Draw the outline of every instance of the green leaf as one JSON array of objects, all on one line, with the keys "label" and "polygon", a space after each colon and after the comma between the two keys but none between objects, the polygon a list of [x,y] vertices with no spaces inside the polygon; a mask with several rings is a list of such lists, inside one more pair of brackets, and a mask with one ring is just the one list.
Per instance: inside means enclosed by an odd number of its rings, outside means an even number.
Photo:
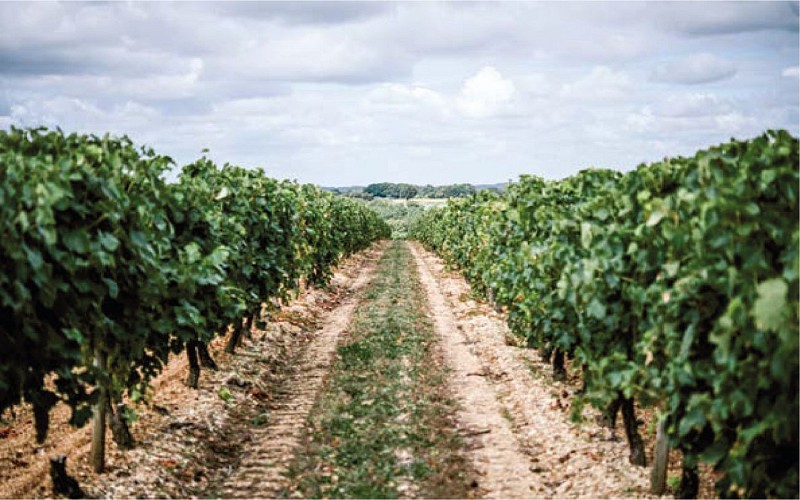
[{"label": "green leaf", "polygon": [[73,340],[79,343],[83,343],[85,339],[84,335],[78,329],[74,328],[63,329],[63,333],[66,338]]},{"label": "green leaf", "polygon": [[33,270],[38,272],[42,267],[44,262],[40,251],[36,249],[32,249],[25,245],[23,247],[27,257],[28,263],[32,266]]},{"label": "green leaf", "polygon": [[90,243],[87,233],[83,230],[71,230],[63,233],[62,240],[65,246],[72,251],[77,253],[84,254],[88,252]]},{"label": "green leaf", "polygon": [[656,210],[649,216],[646,222],[646,226],[651,227],[656,226],[666,215],[662,210]]},{"label": "green leaf", "polygon": [[680,262],[671,262],[664,264],[664,269],[668,277],[673,278],[671,277],[675,277],[678,271],[680,266]]},{"label": "green leaf", "polygon": [[715,465],[721,461],[728,453],[730,445],[729,443],[723,440],[717,440],[702,452],[700,456],[701,460],[708,464]]},{"label": "green leaf", "polygon": [[20,212],[17,218],[17,221],[21,228],[23,232],[27,231],[30,226],[30,221],[27,213],[23,211],[24,212]]},{"label": "green leaf", "polygon": [[103,248],[110,252],[114,252],[118,248],[119,244],[119,240],[112,234],[104,232],[99,232],[98,238],[100,243]]},{"label": "green leaf", "polygon": [[137,246],[143,247],[147,246],[148,242],[146,235],[141,231],[133,230],[129,232],[129,236],[131,240],[131,242]]},{"label": "green leaf", "polygon": [[690,432],[694,430],[700,430],[706,423],[706,417],[702,410],[698,408],[694,408],[680,420],[679,429],[679,434],[681,437],[685,436]]},{"label": "green leaf", "polygon": [[228,197],[230,193],[230,192],[227,187],[223,187],[215,197],[215,200],[222,200]]},{"label": "green leaf", "polygon": [[114,280],[106,278],[102,278],[102,281],[107,285],[109,295],[112,299],[116,299],[118,297],[119,289],[118,284]]},{"label": "green leaf", "polygon": [[219,388],[218,393],[217,393],[220,398],[226,402],[230,402],[233,398],[233,396],[229,390],[225,387],[224,386]]},{"label": "green leaf", "polygon": [[752,203],[745,204],[743,208],[745,212],[749,215],[754,216],[758,215],[760,213],[760,209],[758,205],[754,202],[750,202]]},{"label": "green leaf", "polygon": [[582,222],[580,228],[581,226],[581,243],[584,249],[590,249],[592,238],[592,226],[590,223]]},{"label": "green leaf", "polygon": [[758,328],[769,331],[779,331],[785,321],[785,316],[787,305],[787,300],[788,286],[784,280],[780,278],[774,278],[758,284],[757,289],[758,298],[755,302],[753,309],[753,316]]},{"label": "green leaf", "polygon": [[187,263],[192,263],[196,262],[201,259],[200,250],[200,246],[195,242],[191,242],[184,247],[185,257]]},{"label": "green leaf", "polygon": [[599,300],[593,299],[587,307],[587,313],[592,317],[596,319],[601,320],[606,317],[606,308]]}]

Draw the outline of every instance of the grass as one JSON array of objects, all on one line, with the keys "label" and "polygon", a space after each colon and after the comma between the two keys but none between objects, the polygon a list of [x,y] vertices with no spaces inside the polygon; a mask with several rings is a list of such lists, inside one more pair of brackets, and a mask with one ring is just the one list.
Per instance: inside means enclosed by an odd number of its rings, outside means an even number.
[{"label": "grass", "polygon": [[452,418],[456,408],[444,389],[444,369],[438,359],[432,322],[426,314],[427,306],[412,257],[405,242],[393,242],[380,262],[375,278],[362,295],[362,301],[355,313],[349,336],[339,348],[329,383],[316,405],[309,420],[304,449],[298,454],[289,472],[291,486],[283,492],[286,496],[356,498],[396,498],[414,492],[414,496],[435,497],[466,497],[470,495],[467,464],[461,451],[463,444],[457,436]]},{"label": "grass", "polygon": [[507,408],[508,407],[502,406],[501,413],[502,417],[506,419],[512,426],[516,423],[513,417]]}]

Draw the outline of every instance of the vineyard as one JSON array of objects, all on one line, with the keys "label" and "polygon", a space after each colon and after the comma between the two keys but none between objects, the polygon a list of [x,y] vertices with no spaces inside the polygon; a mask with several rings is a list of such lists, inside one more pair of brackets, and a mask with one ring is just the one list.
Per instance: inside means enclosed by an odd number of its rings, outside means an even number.
[{"label": "vineyard", "polygon": [[[116,441],[130,447],[123,397],[135,403],[147,397],[149,381],[160,372],[171,353],[187,352],[190,369],[187,385],[197,387],[201,363],[210,369],[216,366],[205,345],[232,328],[226,351],[233,352],[250,323],[260,321],[262,305],[289,299],[303,283],[324,284],[341,258],[368,247],[373,241],[389,236],[386,224],[361,204],[323,192],[316,187],[271,179],[261,172],[227,165],[220,168],[205,158],[183,167],[176,183],[166,183],[161,176],[174,162],[147,149],[137,149],[128,138],[86,136],[39,129],[13,129],[0,133],[0,222],[2,228],[0,286],[0,338],[4,347],[0,359],[0,412],[24,400],[32,404],[38,442],[46,440],[49,410],[60,400],[72,407],[71,423],[80,426],[96,411],[96,421],[105,422],[104,412],[109,410]],[[103,470],[104,425],[98,425],[93,462],[97,471]]]},{"label": "vineyard", "polygon": [[126,138],[13,128],[0,132],[0,376],[0,497],[401,498],[698,497],[796,497],[798,493],[800,233],[798,140],[783,130],[620,172],[593,168],[556,182],[526,175],[499,192],[483,191],[436,206],[382,207],[392,226],[369,203],[205,158],[183,166],[174,181],[165,180],[176,162]]},{"label": "vineyard", "polygon": [[471,285],[508,313],[510,328],[552,361],[554,376],[563,379],[568,365],[581,376],[583,385],[575,402],[576,415],[585,402],[599,408],[611,424],[622,413],[632,464],[644,466],[647,460],[636,416],[636,407],[656,407],[670,446],[683,452],[683,470],[679,496],[696,496],[698,487],[697,464],[707,463],[720,473],[716,492],[725,497],[796,497],[798,485],[798,141],[785,132],[769,132],[750,141],[725,143],[689,158],[672,158],[625,173],[590,169],[555,183],[528,176],[509,186],[504,196],[482,194],[425,212],[410,233],[466,275]]}]

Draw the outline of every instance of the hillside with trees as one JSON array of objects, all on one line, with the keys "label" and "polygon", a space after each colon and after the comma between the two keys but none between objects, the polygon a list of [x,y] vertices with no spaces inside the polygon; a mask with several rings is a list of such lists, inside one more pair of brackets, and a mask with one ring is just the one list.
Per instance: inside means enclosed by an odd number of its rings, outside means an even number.
[{"label": "hillside with trees", "polygon": [[378,198],[403,199],[422,198],[442,199],[466,197],[481,191],[487,191],[503,192],[506,183],[474,185],[466,183],[434,186],[429,184],[417,185],[402,183],[383,182],[370,184],[365,187],[359,186],[337,187],[328,187],[323,189],[355,198],[367,199]]}]

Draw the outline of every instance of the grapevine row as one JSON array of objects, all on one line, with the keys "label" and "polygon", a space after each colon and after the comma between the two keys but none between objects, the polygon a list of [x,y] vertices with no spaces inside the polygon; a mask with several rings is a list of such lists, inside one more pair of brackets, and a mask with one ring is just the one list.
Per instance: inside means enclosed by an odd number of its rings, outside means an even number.
[{"label": "grapevine row", "polygon": [[187,352],[191,366],[188,384],[196,387],[200,361],[213,368],[205,343],[235,326],[227,349],[232,352],[242,332],[260,317],[262,304],[289,297],[303,282],[323,284],[341,257],[365,248],[373,241],[390,236],[388,226],[363,204],[327,193],[313,186],[268,178],[262,172],[229,165],[219,167],[205,157],[183,168],[176,182],[168,184],[163,177],[174,161],[149,149],[135,147],[128,138],[71,134],[43,129],[12,129],[0,132],[0,345],[0,412],[25,400],[33,405],[38,440],[45,440],[50,410],[59,400],[71,405],[73,424],[85,423],[94,408],[111,407],[126,395],[137,401],[146,394],[149,381],[162,370],[171,353]]},{"label": "grapevine row", "polygon": [[771,131],[746,142],[732,141],[685,158],[681,157],[641,166],[628,173],[591,169],[557,182],[525,175],[501,196],[482,192],[468,199],[451,200],[446,207],[428,210],[413,226],[410,234],[464,273],[474,288],[508,311],[509,326],[552,361],[556,376],[564,377],[567,356],[584,381],[574,408],[588,402],[602,410],[611,426],[621,409],[633,463],[645,466],[645,452],[633,406],[655,406],[664,419],[671,446],[682,450],[684,471],[680,495],[697,494],[697,463],[706,462],[718,471],[717,491],[724,496],[793,497],[798,494],[798,205],[798,140],[784,131]]}]

